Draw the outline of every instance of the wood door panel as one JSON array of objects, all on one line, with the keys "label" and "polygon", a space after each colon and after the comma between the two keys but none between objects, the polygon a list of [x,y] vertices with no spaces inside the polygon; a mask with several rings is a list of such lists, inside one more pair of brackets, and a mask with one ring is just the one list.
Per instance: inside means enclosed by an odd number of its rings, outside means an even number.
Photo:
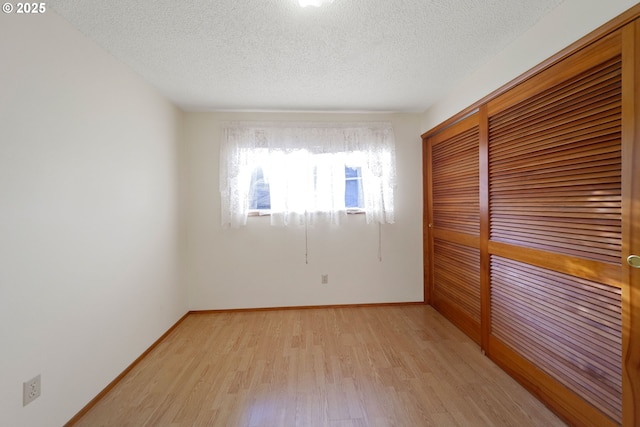
[{"label": "wood door panel", "polygon": [[451,305],[457,306],[464,316],[468,317],[479,326],[480,322],[480,273],[479,269],[480,263],[480,254],[478,249],[464,246],[454,243],[436,239],[434,243],[434,261],[437,267],[434,271],[434,305],[437,309],[440,301],[445,301]]},{"label": "wood door panel", "polygon": [[429,214],[430,288],[429,292],[432,305],[474,340],[480,343],[480,252],[479,248],[480,228],[479,134],[478,115],[473,115],[442,134],[428,140],[427,146],[429,163],[428,173],[430,178],[427,184],[429,188]]},{"label": "wood door panel", "polygon": [[618,55],[581,73],[557,87],[552,87],[519,104],[507,108],[489,119],[490,240],[612,263],[620,263],[622,195],[621,170],[621,57]]},{"label": "wood door panel", "polygon": [[[511,105],[503,101],[499,110],[488,116],[489,282],[491,299],[490,312],[490,334],[618,424],[622,419],[622,300],[621,287],[622,221],[622,60],[619,49],[612,49],[610,57],[595,56],[579,70],[573,65],[573,76],[542,88],[528,87],[528,96]],[[551,78],[548,70],[540,74],[539,79]]]},{"label": "wood door panel", "polygon": [[433,226],[434,230],[448,230],[478,236],[479,232],[479,192],[478,145],[479,133],[478,128],[475,126],[431,147],[432,169],[432,196]]},{"label": "wood door panel", "polygon": [[492,334],[525,358],[615,420],[621,420],[621,403],[622,371],[620,361],[622,357],[621,296],[620,289],[492,255],[491,263],[492,317]]}]

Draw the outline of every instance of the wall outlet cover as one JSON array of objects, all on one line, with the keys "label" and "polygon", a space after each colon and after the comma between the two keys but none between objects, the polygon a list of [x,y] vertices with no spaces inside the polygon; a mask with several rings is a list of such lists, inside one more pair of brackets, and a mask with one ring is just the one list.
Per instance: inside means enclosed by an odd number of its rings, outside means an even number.
[{"label": "wall outlet cover", "polygon": [[37,375],[37,376],[28,381],[23,383],[23,407],[30,403],[38,397],[40,396],[41,392],[41,375]]}]

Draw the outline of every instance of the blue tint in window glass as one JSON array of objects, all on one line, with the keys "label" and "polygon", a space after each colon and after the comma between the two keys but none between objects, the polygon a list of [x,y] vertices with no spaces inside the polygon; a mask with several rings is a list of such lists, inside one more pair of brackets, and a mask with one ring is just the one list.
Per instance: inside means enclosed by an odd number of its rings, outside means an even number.
[{"label": "blue tint in window glass", "polygon": [[357,167],[351,167],[345,166],[345,208],[363,208],[362,197],[362,189],[361,168]]},{"label": "blue tint in window glass", "polygon": [[347,179],[360,178],[360,168],[358,167],[354,168],[346,166],[345,167],[345,178]]},{"label": "blue tint in window glass", "polygon": [[270,208],[270,191],[269,184],[265,182],[262,168],[256,168],[253,172],[251,181],[249,207],[250,209],[269,210]]}]

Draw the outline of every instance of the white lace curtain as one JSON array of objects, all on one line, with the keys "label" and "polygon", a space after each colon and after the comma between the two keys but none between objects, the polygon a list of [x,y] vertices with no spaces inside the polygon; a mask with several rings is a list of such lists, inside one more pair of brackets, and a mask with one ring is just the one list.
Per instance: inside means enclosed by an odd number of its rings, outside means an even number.
[{"label": "white lace curtain", "polygon": [[361,168],[363,209],[368,223],[375,222],[382,224],[394,222],[395,154],[394,134],[390,123],[282,123],[230,122],[222,124],[223,132],[220,150],[220,185],[222,217],[222,225],[226,227],[238,227],[246,224],[249,211],[251,178],[255,168],[262,168],[265,181],[269,182],[271,207],[270,212],[272,225],[311,224],[320,219],[338,224],[347,211],[345,204],[345,166]]}]

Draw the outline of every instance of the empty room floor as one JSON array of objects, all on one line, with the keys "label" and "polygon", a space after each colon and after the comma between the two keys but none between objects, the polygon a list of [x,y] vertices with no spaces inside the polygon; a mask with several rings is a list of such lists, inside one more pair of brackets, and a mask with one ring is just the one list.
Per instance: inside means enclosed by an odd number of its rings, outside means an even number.
[{"label": "empty room floor", "polygon": [[477,345],[429,306],[417,305],[382,306],[225,312],[215,313],[192,313],[74,425],[81,426],[353,426],[564,426],[562,421],[485,356]]}]

